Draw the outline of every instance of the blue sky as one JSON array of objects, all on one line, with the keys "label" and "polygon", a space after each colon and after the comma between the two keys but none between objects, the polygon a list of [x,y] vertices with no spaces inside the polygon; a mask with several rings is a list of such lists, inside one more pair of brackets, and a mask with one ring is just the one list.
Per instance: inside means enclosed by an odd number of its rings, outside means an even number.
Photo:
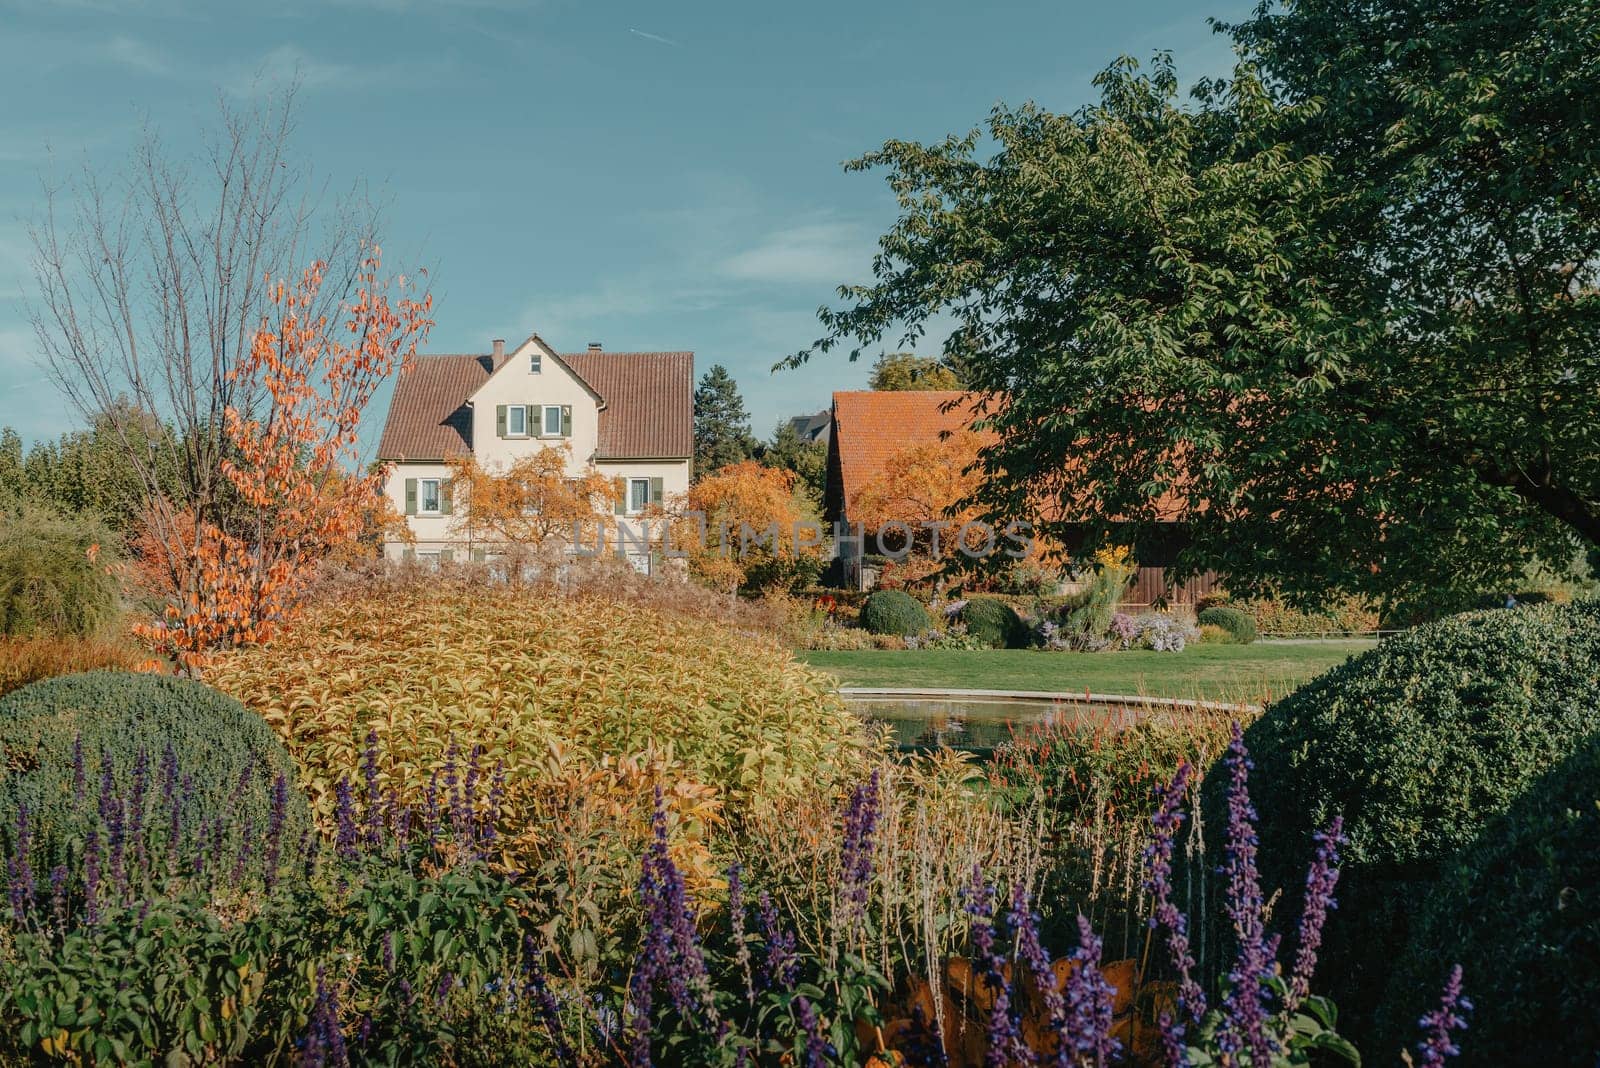
[{"label": "blue sky", "polygon": [[930,140],[977,125],[997,101],[1069,110],[1091,98],[1090,78],[1114,56],[1172,49],[1185,81],[1228,69],[1228,43],[1210,32],[1204,16],[1241,17],[1254,1],[994,2],[626,3],[490,0],[282,0],[250,5],[153,0],[0,0],[0,98],[8,102],[0,137],[0,420],[33,440],[76,424],[40,370],[24,304],[31,289],[25,224],[42,208],[41,182],[85,163],[110,170],[125,162],[141,121],[150,120],[176,152],[188,151],[216,114],[217,93],[242,94],[298,73],[303,85],[295,147],[335,189],[365,178],[389,203],[385,265],[418,264],[431,268],[437,305],[431,351],[485,351],[492,337],[520,338],[535,330],[560,349],[694,349],[697,372],[721,362],[737,377],[759,436],[783,416],[824,408],[833,389],[862,387],[868,368],[830,354],[797,371],[770,373],[771,364],[816,338],[815,312],[841,282],[866,280],[876,237],[894,220],[894,202],[878,175],[844,175],[840,163],[891,138]]}]

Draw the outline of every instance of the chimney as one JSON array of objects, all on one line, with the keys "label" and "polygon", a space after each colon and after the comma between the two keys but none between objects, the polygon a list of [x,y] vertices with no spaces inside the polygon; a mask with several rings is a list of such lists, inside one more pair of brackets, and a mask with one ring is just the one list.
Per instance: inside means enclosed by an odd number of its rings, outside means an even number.
[{"label": "chimney", "polygon": [[592,341],[588,343],[588,350],[591,352],[598,352],[602,351],[602,344],[599,342],[594,342]]},{"label": "chimney", "polygon": [[493,357],[497,362],[504,357],[505,351],[505,339],[493,339],[492,344]]}]

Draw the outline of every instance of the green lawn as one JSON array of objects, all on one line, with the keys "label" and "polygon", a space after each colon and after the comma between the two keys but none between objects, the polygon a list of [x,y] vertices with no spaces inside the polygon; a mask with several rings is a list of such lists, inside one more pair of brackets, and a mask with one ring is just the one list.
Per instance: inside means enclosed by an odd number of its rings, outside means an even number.
[{"label": "green lawn", "polygon": [[1137,651],[1094,653],[1049,652],[1041,650],[803,651],[796,654],[817,669],[836,675],[844,687],[987,689],[1105,693],[1162,697],[1257,702],[1281,696],[1302,682],[1373,646],[1372,640],[1318,642],[1264,642],[1246,646],[1194,645],[1180,653]]}]

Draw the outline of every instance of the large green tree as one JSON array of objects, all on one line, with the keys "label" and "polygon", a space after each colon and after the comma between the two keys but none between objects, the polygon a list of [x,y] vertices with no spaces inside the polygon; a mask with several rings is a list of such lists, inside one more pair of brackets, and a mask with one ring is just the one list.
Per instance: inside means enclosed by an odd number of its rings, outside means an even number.
[{"label": "large green tree", "polygon": [[827,465],[827,445],[820,441],[807,441],[800,435],[792,420],[784,419],[777,425],[770,440],[759,447],[758,458],[763,465],[794,472],[797,477],[797,484],[814,511],[819,512],[822,507]]},{"label": "large green tree", "polygon": [[936,357],[924,357],[909,353],[885,353],[875,361],[869,383],[871,389],[882,391],[924,391],[957,390],[962,389],[961,378],[944,361]]},{"label": "large green tree", "polygon": [[996,109],[986,129],[931,145],[892,141],[851,166],[886,168],[903,214],[881,241],[874,283],[845,290],[845,306],[822,312],[826,334],[808,353],[917,337],[941,314],[957,323],[945,352],[967,370],[967,386],[996,394],[985,414],[1002,439],[985,454],[984,506],[1003,514],[1029,514],[1095,543],[1152,540],[1172,518],[1185,524],[1178,571],[1218,568],[1243,590],[1271,582],[1310,598],[1342,587],[1401,601],[1444,598],[1467,587],[1511,581],[1531,559],[1566,560],[1575,541],[1600,546],[1600,296],[1596,289],[1600,249],[1600,10],[1594,3],[1305,0],[1285,8],[1268,4],[1232,32],[1241,57],[1233,76],[1181,97],[1170,60],[1160,57],[1149,74],[1121,60],[1099,77],[1100,102],[1065,116],[1030,106]]},{"label": "large green tree", "polygon": [[694,393],[693,406],[695,449],[693,475],[697,479],[727,465],[750,459],[756,451],[757,444],[751,432],[749,417],[734,379],[722,364],[712,366],[702,377]]}]

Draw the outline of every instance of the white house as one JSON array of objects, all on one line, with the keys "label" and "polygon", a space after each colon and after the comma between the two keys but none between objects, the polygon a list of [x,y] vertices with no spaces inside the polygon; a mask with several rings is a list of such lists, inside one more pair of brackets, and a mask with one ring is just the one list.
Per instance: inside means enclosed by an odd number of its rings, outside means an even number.
[{"label": "white house", "polygon": [[[535,333],[508,353],[504,341],[494,340],[491,354],[420,355],[398,379],[377,457],[391,466],[386,492],[395,509],[405,515],[414,541],[386,543],[386,556],[449,561],[464,550],[453,515],[448,460],[473,455],[486,471],[502,470],[518,458],[555,444],[570,446],[570,473],[577,477],[591,464],[618,484],[617,515],[626,517],[688,490],[693,443],[693,355],[689,352],[606,352],[595,343],[582,353],[559,354]],[[650,568],[649,552],[634,552],[640,570]]]}]

